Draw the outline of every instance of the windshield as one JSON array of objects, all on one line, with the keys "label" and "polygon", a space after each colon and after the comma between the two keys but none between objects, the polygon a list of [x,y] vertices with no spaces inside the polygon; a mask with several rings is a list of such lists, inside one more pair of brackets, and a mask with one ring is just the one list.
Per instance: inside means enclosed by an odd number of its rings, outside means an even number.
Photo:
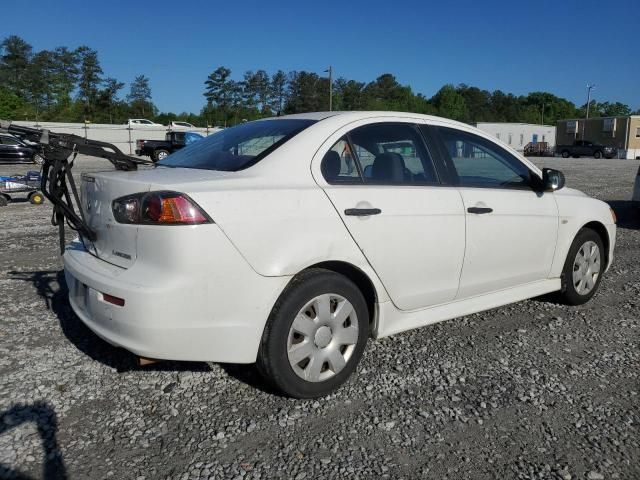
[{"label": "windshield", "polygon": [[311,120],[295,119],[274,119],[250,122],[226,129],[211,135],[174,153],[156,164],[162,166],[228,171],[238,171],[252,166],[294,136],[315,122]]}]

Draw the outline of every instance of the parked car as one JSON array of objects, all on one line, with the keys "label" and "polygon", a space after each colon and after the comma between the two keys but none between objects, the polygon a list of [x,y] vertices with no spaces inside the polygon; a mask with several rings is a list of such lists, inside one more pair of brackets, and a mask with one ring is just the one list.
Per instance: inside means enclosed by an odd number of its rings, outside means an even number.
[{"label": "parked car", "polygon": [[198,128],[193,125],[187,122],[179,121],[174,121],[170,122],[169,127],[172,129],[193,129]]},{"label": "parked car", "polygon": [[40,165],[45,161],[39,153],[38,145],[29,144],[22,140],[14,136],[7,134],[0,134],[0,162],[7,163],[34,163]]},{"label": "parked car", "polygon": [[554,150],[550,147],[548,142],[530,142],[523,148],[523,154],[526,156],[544,157],[549,156],[553,156]]},{"label": "parked car", "polygon": [[603,275],[612,263],[616,229],[613,213],[607,204],[565,186],[564,176],[557,170],[538,168],[522,156],[469,125],[437,117],[389,112],[304,113],[250,122],[226,129],[172,154],[151,169],[84,174],[81,182],[83,214],[98,240],[73,243],[63,256],[71,306],[89,328],[106,340],[144,358],[257,364],[259,370],[277,389],[296,398],[318,397],[337,389],[355,370],[369,337],[377,338],[553,292],[565,303],[577,305],[587,302],[597,291]]},{"label": "parked car", "polygon": [[136,142],[136,148],[135,153],[139,156],[149,156],[155,161],[164,159],[165,157],[189,144],[204,138],[202,135],[194,132],[168,132],[165,136],[165,140],[152,140],[138,139]]},{"label": "parked car", "polygon": [[556,145],[556,153],[560,153],[563,158],[567,158],[570,156],[577,158],[581,156],[588,156],[598,159],[602,157],[609,158],[613,158],[617,156],[617,150],[615,147],[605,146],[604,145],[584,140],[577,140],[571,145]]},{"label": "parked car", "polygon": [[164,125],[153,122],[147,119],[130,119],[124,124],[129,126],[130,127],[144,127],[165,128],[165,126]]}]

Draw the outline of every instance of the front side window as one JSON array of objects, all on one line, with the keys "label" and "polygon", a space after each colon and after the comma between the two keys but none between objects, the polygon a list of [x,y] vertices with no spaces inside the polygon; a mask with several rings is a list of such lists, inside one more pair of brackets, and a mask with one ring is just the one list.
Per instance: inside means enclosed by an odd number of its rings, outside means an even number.
[{"label": "front side window", "polygon": [[460,186],[476,187],[509,188],[527,187],[531,185],[531,172],[522,162],[508,152],[489,140],[474,134],[450,128],[438,127],[438,132],[450,159],[450,163],[458,177]]},{"label": "front side window", "polygon": [[348,135],[350,142],[353,146],[355,157],[359,163],[365,183],[384,184],[438,184],[438,179],[431,158],[424,145],[420,134],[415,126],[408,124],[390,124],[369,125],[357,128]]},{"label": "front side window", "polygon": [[179,150],[156,164],[160,166],[227,171],[237,171],[250,167],[272,152],[291,138],[315,122],[314,120],[298,119],[274,119],[254,121],[222,130]]}]

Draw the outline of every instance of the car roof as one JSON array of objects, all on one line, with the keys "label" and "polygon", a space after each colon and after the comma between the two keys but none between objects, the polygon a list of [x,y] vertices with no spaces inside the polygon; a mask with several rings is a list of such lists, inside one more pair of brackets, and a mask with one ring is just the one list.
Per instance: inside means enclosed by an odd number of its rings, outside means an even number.
[{"label": "car roof", "polygon": [[313,112],[293,114],[276,117],[271,117],[268,119],[302,119],[319,121],[331,118],[334,119],[340,119],[352,121],[376,117],[387,117],[420,119],[430,121],[442,122],[450,124],[453,126],[463,126],[468,127],[471,125],[442,117],[410,112],[384,111],[325,111],[323,112]]}]

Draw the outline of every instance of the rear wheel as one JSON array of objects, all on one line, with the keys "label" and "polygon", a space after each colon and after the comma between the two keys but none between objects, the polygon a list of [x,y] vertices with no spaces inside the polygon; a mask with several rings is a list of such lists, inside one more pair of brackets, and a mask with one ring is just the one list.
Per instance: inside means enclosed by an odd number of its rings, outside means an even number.
[{"label": "rear wheel", "polygon": [[0,194],[0,207],[2,207],[7,206],[10,201],[10,199],[8,196]]},{"label": "rear wheel", "polygon": [[44,163],[44,159],[40,154],[36,153],[32,158],[33,163],[38,164],[36,165],[41,165]]},{"label": "rear wheel", "polygon": [[31,204],[38,205],[44,203],[44,196],[39,192],[31,192],[33,193],[29,194],[28,198]]},{"label": "rear wheel", "polygon": [[561,156],[564,158],[568,158],[569,156],[569,151],[565,150],[561,152]]},{"label": "rear wheel", "polygon": [[586,228],[579,231],[574,240],[568,254],[563,270],[562,277],[564,290],[559,293],[559,300],[570,305],[581,305],[590,300],[596,292],[600,284],[605,264],[603,242],[599,235],[591,229]]},{"label": "rear wheel", "polygon": [[344,276],[324,269],[312,269],[299,274],[285,290],[274,307],[264,331],[257,360],[258,369],[265,378],[286,395],[297,398],[313,398],[327,395],[344,383],[355,369],[363,353],[369,333],[369,319],[368,310],[364,297],[356,285]]},{"label": "rear wheel", "polygon": [[154,160],[157,161],[163,160],[165,158],[169,155],[169,151],[163,149],[159,149],[154,151]]}]

